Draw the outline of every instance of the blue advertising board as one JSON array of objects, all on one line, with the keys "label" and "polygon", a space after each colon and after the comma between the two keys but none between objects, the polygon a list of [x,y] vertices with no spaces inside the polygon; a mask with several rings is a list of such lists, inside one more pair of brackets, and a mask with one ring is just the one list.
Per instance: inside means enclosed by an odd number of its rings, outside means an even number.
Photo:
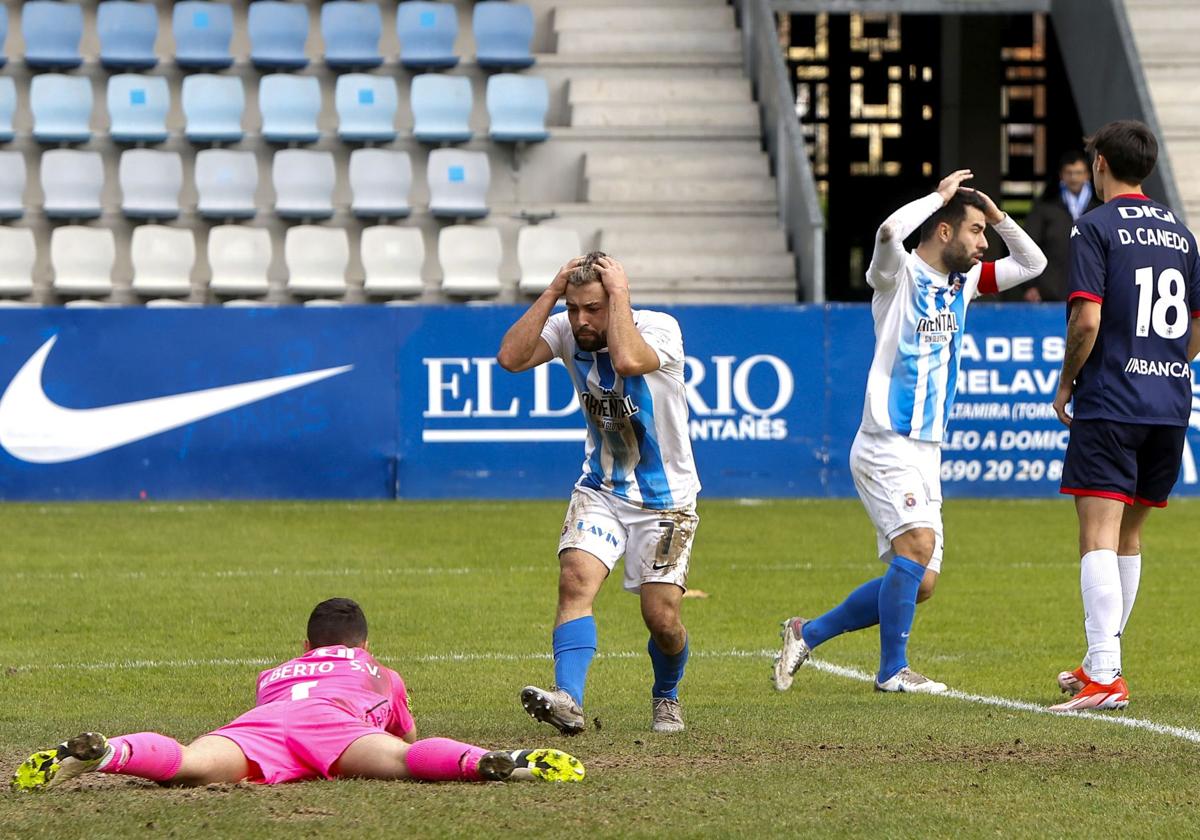
[{"label": "blue advertising board", "polygon": [[[493,358],[502,335],[523,310],[518,306],[227,310],[16,310],[0,314],[0,499],[405,498],[565,498],[583,460],[584,422],[566,371],[557,362],[519,375],[503,371]],[[706,497],[771,496],[854,496],[848,461],[874,342],[869,306],[667,307],[684,331],[690,431]],[[972,308],[964,340],[959,395],[943,454],[943,485],[946,496],[1043,497],[1055,495],[1067,436],[1050,409],[1063,349],[1064,316],[1060,307],[979,304]],[[1178,493],[1200,493],[1195,458],[1200,442],[1200,399],[1196,399]]]}]

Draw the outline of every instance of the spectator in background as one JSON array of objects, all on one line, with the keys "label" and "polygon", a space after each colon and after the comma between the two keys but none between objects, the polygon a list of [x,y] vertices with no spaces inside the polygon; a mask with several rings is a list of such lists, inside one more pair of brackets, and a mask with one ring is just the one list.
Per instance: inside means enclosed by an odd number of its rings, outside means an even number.
[{"label": "spectator in background", "polygon": [[1028,234],[1040,247],[1049,262],[1040,279],[1024,288],[1023,299],[1028,302],[1062,301],[1066,299],[1069,244],[1071,228],[1080,216],[1102,204],[1096,197],[1089,178],[1089,164],[1083,151],[1073,150],[1064,153],[1060,160],[1058,183],[1049,185],[1026,219],[1024,226]]}]

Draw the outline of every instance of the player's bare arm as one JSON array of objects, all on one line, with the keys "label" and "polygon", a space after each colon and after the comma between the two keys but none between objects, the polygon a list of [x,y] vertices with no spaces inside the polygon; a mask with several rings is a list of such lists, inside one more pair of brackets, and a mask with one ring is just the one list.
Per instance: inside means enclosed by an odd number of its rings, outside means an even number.
[{"label": "player's bare arm", "polygon": [[1059,420],[1066,425],[1071,425],[1071,416],[1066,409],[1073,395],[1075,380],[1091,353],[1096,341],[1101,321],[1101,305],[1093,301],[1078,298],[1073,301],[1067,330],[1066,347],[1058,388],[1053,405]]},{"label": "player's bare arm", "polygon": [[616,260],[608,256],[597,259],[596,265],[609,300],[608,348],[614,370],[622,377],[640,376],[658,369],[661,363],[657,352],[646,343],[635,325],[631,308],[628,278],[622,265]]},{"label": "player's bare arm", "polygon": [[541,332],[557,303],[565,293],[570,275],[583,261],[583,257],[577,257],[562,266],[553,280],[521,317],[506,333],[502,340],[497,356],[498,363],[506,370],[513,372],[525,371],[549,361],[553,355],[551,349],[541,337]]}]

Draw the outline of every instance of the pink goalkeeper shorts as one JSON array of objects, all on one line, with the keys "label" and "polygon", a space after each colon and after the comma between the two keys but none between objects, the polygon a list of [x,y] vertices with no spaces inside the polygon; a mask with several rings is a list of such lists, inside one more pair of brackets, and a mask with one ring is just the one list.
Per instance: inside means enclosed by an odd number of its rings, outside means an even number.
[{"label": "pink goalkeeper shorts", "polygon": [[368,725],[334,702],[326,699],[315,698],[301,701],[278,701],[254,708],[233,721],[209,734],[222,736],[236,743],[251,762],[258,765],[259,773],[247,781],[264,784],[273,784],[330,777],[329,769],[352,743],[365,735],[386,734],[385,730]]}]

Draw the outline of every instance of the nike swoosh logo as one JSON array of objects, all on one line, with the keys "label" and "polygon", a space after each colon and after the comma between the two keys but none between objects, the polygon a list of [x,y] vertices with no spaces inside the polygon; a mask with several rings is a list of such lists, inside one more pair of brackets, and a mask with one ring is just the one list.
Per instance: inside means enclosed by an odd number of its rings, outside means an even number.
[{"label": "nike swoosh logo", "polygon": [[69,462],[107,451],[349,371],[354,365],[349,365],[89,409],[65,408],[51,401],[44,392],[42,378],[46,360],[57,339],[56,335],[46,341],[17,372],[0,398],[0,446],[22,461],[45,464]]}]

